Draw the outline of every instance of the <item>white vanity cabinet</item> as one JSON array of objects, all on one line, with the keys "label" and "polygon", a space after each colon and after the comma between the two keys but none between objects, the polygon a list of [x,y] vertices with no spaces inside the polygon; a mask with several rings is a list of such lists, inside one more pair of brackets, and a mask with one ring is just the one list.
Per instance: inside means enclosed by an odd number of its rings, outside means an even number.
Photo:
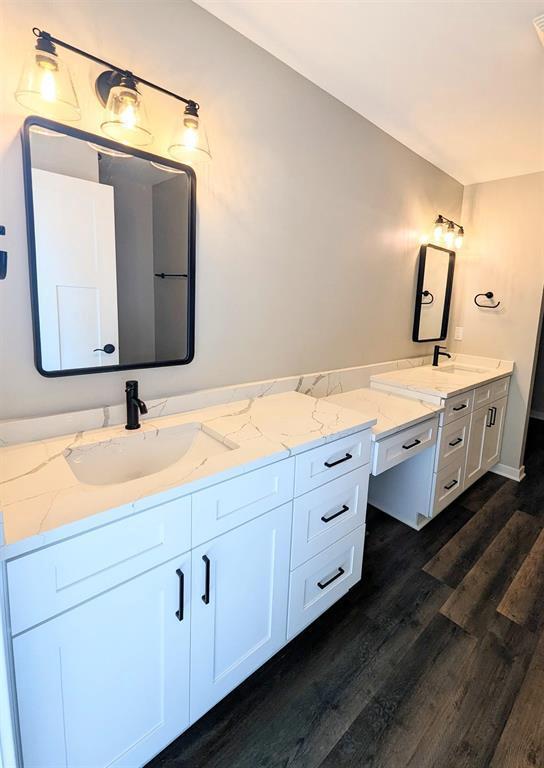
[{"label": "white vanity cabinet", "polygon": [[216,538],[193,551],[191,654],[191,723],[196,720],[247,677],[286,643],[286,631],[292,508],[289,503]]},{"label": "white vanity cabinet", "polygon": [[[23,764],[25,768],[98,768],[104,766],[139,766],[162,749],[189,725],[189,685],[191,557],[190,552],[142,574],[14,638],[13,649]],[[178,569],[184,578],[184,596],[182,592]],[[183,614],[176,614],[183,596]]]},{"label": "white vanity cabinet", "polygon": [[[367,429],[174,499],[9,560],[4,564],[10,610],[6,625],[11,633],[12,665],[22,768],[136,768],[141,767],[274,654],[294,635],[348,591],[361,577],[371,432]],[[296,487],[308,490],[296,496],[297,532],[293,535],[293,501]]]}]

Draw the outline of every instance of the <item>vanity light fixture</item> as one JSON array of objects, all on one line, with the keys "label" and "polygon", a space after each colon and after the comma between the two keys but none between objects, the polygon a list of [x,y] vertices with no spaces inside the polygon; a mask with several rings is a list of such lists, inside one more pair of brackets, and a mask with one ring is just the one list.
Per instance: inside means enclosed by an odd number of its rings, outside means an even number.
[{"label": "vanity light fixture", "polygon": [[447,248],[451,248],[455,246],[456,251],[461,248],[464,240],[464,227],[441,214],[440,213],[434,223],[433,232],[433,239],[437,244],[443,239]]},{"label": "vanity light fixture", "polygon": [[171,156],[178,161],[190,162],[211,157],[208,141],[200,120],[198,103],[162,87],[77,47],[55,37],[35,27],[33,32],[37,39],[34,55],[25,66],[15,96],[18,102],[33,112],[65,122],[80,118],[80,109],[69,71],[58,57],[55,47],[60,46],[106,68],[96,79],[95,88],[96,94],[105,111],[101,126],[103,133],[121,144],[140,146],[150,144],[153,140],[153,135],[149,127],[141,90],[142,85],[153,89],[185,104],[181,129],[168,149]]}]

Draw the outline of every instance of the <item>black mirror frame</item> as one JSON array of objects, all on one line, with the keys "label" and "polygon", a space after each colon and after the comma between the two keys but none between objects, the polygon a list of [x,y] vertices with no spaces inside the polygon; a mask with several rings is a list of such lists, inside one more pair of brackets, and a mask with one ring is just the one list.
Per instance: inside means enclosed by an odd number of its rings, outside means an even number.
[{"label": "black mirror frame", "polygon": [[[189,364],[195,357],[195,298],[196,276],[196,175],[191,167],[172,160],[112,141],[101,136],[37,116],[31,116],[25,119],[21,132],[27,232],[31,303],[34,345],[34,357],[35,365],[40,374],[49,378],[137,369],[141,369]],[[34,210],[33,206],[30,131],[33,126],[37,126],[128,154],[185,172],[189,182],[188,224],[187,291],[187,356],[182,359],[144,363],[68,369],[60,371],[46,371],[42,365],[39,313],[38,285],[36,263],[36,248],[34,226]]]},{"label": "black mirror frame", "polygon": [[[419,343],[435,341],[444,341],[447,337],[454,274],[455,260],[455,251],[451,250],[432,244],[429,244],[420,246],[418,269],[413,330],[412,335],[412,341]],[[441,333],[439,337],[427,339],[422,339],[418,338],[422,303],[421,299],[424,288],[424,282],[427,247],[449,254],[449,261],[441,329]]]}]

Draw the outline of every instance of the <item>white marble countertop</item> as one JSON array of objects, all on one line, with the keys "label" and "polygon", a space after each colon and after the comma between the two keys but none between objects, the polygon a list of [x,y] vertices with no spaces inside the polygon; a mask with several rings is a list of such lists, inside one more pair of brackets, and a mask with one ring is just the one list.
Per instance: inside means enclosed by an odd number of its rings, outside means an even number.
[{"label": "white marble countertop", "polygon": [[[442,359],[438,367],[430,365],[404,369],[371,376],[371,387],[385,385],[445,399],[498,379],[512,375],[514,365],[512,361],[499,360],[453,354],[451,359]],[[447,371],[454,365],[456,370]]]},{"label": "white marble countertop", "polygon": [[[99,523],[88,519],[97,513],[106,512],[105,522],[194,491],[311,448],[373,426],[376,422],[375,414],[349,410],[337,404],[295,392],[285,393],[241,401],[145,421],[137,433],[129,433],[121,426],[83,432],[0,449],[0,506],[3,534],[0,558],[4,559],[83,531]],[[191,463],[181,460],[151,475],[111,485],[92,485],[79,482],[65,459],[66,453],[97,442],[129,440],[132,434],[155,434],[164,428],[201,423],[203,432],[223,442],[230,449],[203,459],[196,450]]]},{"label": "white marble countertop", "polygon": [[377,422],[372,428],[372,436],[374,441],[382,439],[399,431],[419,423],[439,413],[444,410],[444,406],[406,397],[375,389],[362,388],[324,398],[328,402],[335,403],[346,408],[357,411],[363,416],[369,417],[373,414],[377,417]]}]

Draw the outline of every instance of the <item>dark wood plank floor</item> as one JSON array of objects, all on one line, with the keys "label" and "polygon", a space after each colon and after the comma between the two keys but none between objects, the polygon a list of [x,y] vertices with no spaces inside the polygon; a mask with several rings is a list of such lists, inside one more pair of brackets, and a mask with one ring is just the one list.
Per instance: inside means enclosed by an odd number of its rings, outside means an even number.
[{"label": "dark wood plank floor", "polygon": [[526,459],[527,478],[520,484],[489,473],[419,533],[370,508],[362,580],[350,593],[150,763],[148,768],[459,768],[544,768],[544,422],[531,422]]}]

